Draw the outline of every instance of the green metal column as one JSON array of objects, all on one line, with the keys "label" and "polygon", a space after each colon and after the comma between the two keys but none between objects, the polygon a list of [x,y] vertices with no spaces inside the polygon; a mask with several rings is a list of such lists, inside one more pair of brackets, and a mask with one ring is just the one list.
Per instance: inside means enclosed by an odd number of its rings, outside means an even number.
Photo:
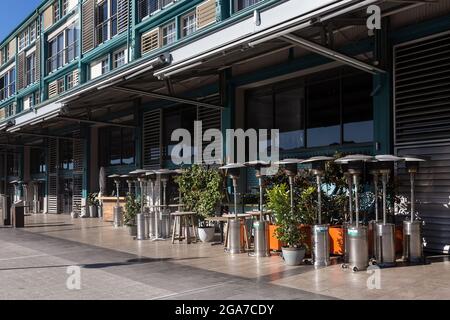
[{"label": "green metal column", "polygon": [[223,159],[225,164],[227,161],[226,157],[227,153],[227,145],[225,140],[226,134],[226,129],[234,129],[235,111],[235,85],[231,81],[232,74],[231,69],[227,69],[221,72],[220,79],[220,89],[221,102],[224,107],[222,111],[222,116],[221,123],[223,139]]}]

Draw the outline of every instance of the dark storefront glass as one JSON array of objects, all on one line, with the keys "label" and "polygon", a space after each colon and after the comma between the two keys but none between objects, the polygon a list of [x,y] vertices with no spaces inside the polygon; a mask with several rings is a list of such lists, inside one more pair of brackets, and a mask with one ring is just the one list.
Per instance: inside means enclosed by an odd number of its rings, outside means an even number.
[{"label": "dark storefront glass", "polygon": [[313,84],[307,87],[307,127],[308,147],[313,147],[326,146],[340,144],[340,87],[339,80],[332,80]]},{"label": "dark storefront glass", "polygon": [[[196,107],[188,106],[183,106],[178,108],[165,110],[163,116],[163,127],[164,132],[163,137],[164,155],[166,159],[170,159],[173,148],[180,142],[176,141],[171,141],[172,134],[174,130],[181,129],[185,129],[189,131],[193,140],[194,134],[194,123],[197,118],[197,112]],[[194,154],[195,150],[191,150],[191,154]],[[195,143],[191,140],[191,144]]]},{"label": "dark storefront glass", "polygon": [[46,161],[45,154],[44,150],[40,149],[31,149],[30,154],[30,170],[32,174],[36,174],[45,173],[46,171]]},{"label": "dark storefront glass", "polygon": [[73,141],[67,140],[63,140],[59,143],[60,153],[59,151],[60,161],[60,169],[65,170],[73,170],[74,168],[73,147]]},{"label": "dark storefront glass", "polygon": [[129,128],[106,128],[101,130],[99,134],[100,164],[102,166],[108,166],[131,165],[135,163],[135,147],[134,130]]},{"label": "dark storefront glass", "polygon": [[303,103],[304,96],[302,88],[296,88],[276,93],[275,98],[275,123],[274,127],[280,130],[280,151],[293,150],[304,147]]},{"label": "dark storefront glass", "polygon": [[372,88],[372,77],[368,74],[360,74],[352,77],[346,77],[342,79],[343,130],[344,136],[344,143],[360,143],[373,141],[373,107],[371,94]]}]

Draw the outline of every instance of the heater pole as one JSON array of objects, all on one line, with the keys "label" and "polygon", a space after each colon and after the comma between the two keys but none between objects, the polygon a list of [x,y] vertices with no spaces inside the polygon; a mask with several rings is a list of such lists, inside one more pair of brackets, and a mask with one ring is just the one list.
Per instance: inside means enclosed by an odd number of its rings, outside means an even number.
[{"label": "heater pole", "polygon": [[293,176],[289,176],[290,192],[290,199],[291,213],[293,213],[294,209],[293,191]]},{"label": "heater pole", "polygon": [[321,187],[321,179],[320,174],[317,174],[316,177],[317,186],[318,198],[318,224],[321,225],[322,223],[321,207],[322,205]]},{"label": "heater pole", "polygon": [[234,204],[235,218],[236,222],[238,219],[237,202],[237,179],[235,178],[231,179],[233,180],[234,198]]},{"label": "heater pole", "polygon": [[410,175],[411,199],[411,222],[415,221],[414,220],[415,206],[415,192],[414,188],[415,178],[415,172],[412,172],[411,170]]},{"label": "heater pole", "polygon": [[258,178],[259,182],[260,196],[260,202],[259,207],[260,213],[260,221],[263,221],[263,192],[262,177],[260,177]]},{"label": "heater pole", "polygon": [[375,221],[377,221],[379,220],[379,216],[378,199],[378,174],[374,173],[373,175],[374,187],[374,195],[375,201],[374,199],[375,213]]},{"label": "heater pole", "polygon": [[387,173],[384,172],[382,175],[383,196],[383,224],[385,225],[387,222],[387,206],[386,208],[387,203],[386,196],[387,178]]},{"label": "heater pole", "polygon": [[359,206],[358,181],[358,176],[357,174],[353,174],[353,178],[355,187],[355,221],[357,229],[359,226]]}]

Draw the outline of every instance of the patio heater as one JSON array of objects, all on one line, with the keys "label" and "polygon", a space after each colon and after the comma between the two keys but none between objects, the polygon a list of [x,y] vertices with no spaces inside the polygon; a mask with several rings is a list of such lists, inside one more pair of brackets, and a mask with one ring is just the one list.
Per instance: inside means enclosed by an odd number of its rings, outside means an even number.
[{"label": "patio heater", "polygon": [[33,190],[33,212],[34,214],[38,214],[40,211],[39,204],[40,206],[39,199],[39,193],[38,195],[39,189],[39,180],[35,180],[32,182]]},{"label": "patio heater", "polygon": [[126,179],[126,181],[128,188],[128,194],[132,194],[132,184],[133,182],[130,175],[122,175],[121,177],[122,179]]},{"label": "patio heater", "polygon": [[140,192],[140,212],[136,215],[137,235],[136,240],[147,240],[149,232],[148,233],[149,228],[147,224],[149,220],[146,218],[146,214],[144,210],[144,185],[146,181],[145,176],[148,171],[139,169],[134,171],[130,172],[131,175],[137,176],[137,181],[139,182]]},{"label": "patio heater", "polygon": [[289,180],[290,192],[290,200],[291,212],[295,211],[294,210],[293,189],[294,181],[294,177],[297,175],[298,171],[298,164],[302,163],[305,160],[299,159],[286,159],[273,163],[276,165],[280,165],[283,169],[284,173],[288,176]]},{"label": "patio heater", "polygon": [[328,266],[330,263],[330,254],[329,231],[329,224],[322,224],[322,193],[321,195],[322,185],[321,181],[325,170],[325,166],[327,162],[332,160],[335,158],[322,156],[313,157],[303,162],[304,163],[311,163],[311,172],[314,177],[315,175],[318,195],[317,214],[316,224],[312,227],[312,253],[313,263],[315,267]]},{"label": "patio heater", "polygon": [[247,167],[253,167],[255,170],[255,174],[258,180],[259,186],[260,197],[259,202],[259,212],[260,216],[259,221],[255,221],[253,224],[254,232],[254,252],[249,254],[250,256],[261,257],[266,257],[270,256],[269,231],[269,226],[268,222],[264,220],[264,216],[263,207],[264,204],[263,181],[264,174],[262,169],[270,167],[270,162],[260,161],[252,161],[244,164]]},{"label": "patio heater", "polygon": [[157,213],[157,209],[155,205],[155,186],[157,178],[155,171],[147,171],[146,175],[150,184],[150,196],[149,194],[150,199],[149,203],[151,203],[151,205],[149,205],[149,237],[152,238],[156,238],[158,237],[156,231],[156,225],[158,220]]},{"label": "patio heater", "polygon": [[220,170],[224,170],[226,175],[227,175],[232,179],[233,183],[234,204],[235,218],[234,220],[230,220],[228,228],[229,240],[227,251],[232,254],[238,254],[243,252],[243,249],[241,235],[240,221],[238,217],[237,199],[238,181],[240,177],[240,173],[241,169],[245,167],[243,164],[232,163],[225,166],[219,168]]},{"label": "patio heater", "polygon": [[378,190],[379,179],[381,174],[378,160],[374,160],[369,162],[368,163],[369,174],[372,176],[374,196],[374,207],[375,219],[368,222],[368,228],[369,238],[372,242],[370,249],[370,255],[372,260],[376,258],[378,254],[377,253],[377,248],[376,241],[377,243],[376,231],[376,227],[379,222],[379,188]]},{"label": "patio heater", "polygon": [[116,187],[116,205],[113,210],[113,214],[114,226],[116,228],[121,227],[123,224],[123,209],[120,205],[120,196],[119,192],[120,188],[120,180],[121,176],[117,174],[114,174],[107,177],[113,179]]},{"label": "patio heater", "polygon": [[415,176],[418,171],[420,162],[424,162],[425,160],[420,158],[408,156],[404,158],[406,169],[410,176],[410,212],[411,216],[409,221],[405,220],[403,223],[403,259],[411,263],[420,263],[424,262],[423,245],[422,228],[423,224],[422,221],[415,219]]},{"label": "patio heater", "polygon": [[[341,266],[344,268],[351,268],[354,272],[367,269],[369,260],[368,253],[368,236],[367,227],[360,224],[359,211],[359,180],[364,168],[365,163],[374,159],[370,156],[364,155],[350,155],[336,160],[336,163],[341,164],[345,164],[348,173],[352,178],[355,191],[354,202],[355,200],[355,220],[354,224],[349,225],[345,236],[345,240],[347,244],[346,249],[349,251],[346,253],[348,261]],[[352,211],[349,215],[353,215]]]},{"label": "patio heater", "polygon": [[391,155],[379,155],[375,157],[378,161],[382,180],[382,197],[383,217],[382,221],[378,222],[376,226],[376,250],[375,248],[376,255],[374,263],[375,263],[381,267],[390,267],[395,265],[395,224],[387,222],[387,185],[394,163],[404,159]]},{"label": "patio heater", "polygon": [[[171,174],[173,174],[173,171],[166,169],[161,169],[155,172],[157,176],[159,176],[163,186],[163,200],[162,205],[158,211],[155,211],[156,220],[155,222],[156,226],[155,231],[156,234],[154,239],[151,241],[164,241],[169,236],[170,232],[170,215],[167,211],[167,203],[166,199],[167,193],[167,184],[169,180]],[[158,228],[161,227],[161,230]]]}]

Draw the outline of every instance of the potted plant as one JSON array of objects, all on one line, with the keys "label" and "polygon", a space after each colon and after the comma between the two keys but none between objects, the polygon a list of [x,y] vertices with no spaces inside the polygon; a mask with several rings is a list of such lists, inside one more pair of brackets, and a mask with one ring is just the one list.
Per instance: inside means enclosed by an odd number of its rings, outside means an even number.
[{"label": "potted plant", "polygon": [[306,238],[305,233],[299,226],[302,221],[300,212],[296,207],[292,211],[290,205],[290,197],[288,188],[286,184],[282,183],[283,184],[275,185],[267,191],[268,201],[267,205],[274,213],[277,227],[275,231],[276,237],[283,243],[282,252],[283,259],[287,265],[297,265],[301,264],[305,256],[307,245],[305,242]]},{"label": "potted plant", "polygon": [[214,217],[223,195],[221,191],[222,181],[222,177],[218,170],[199,165],[194,165],[189,168],[185,169],[182,174],[175,178],[176,183],[178,184],[181,195],[183,205],[185,210],[196,212],[200,220],[198,230],[199,239],[203,242],[210,242],[214,239],[215,227],[208,224],[205,220],[206,217]]},{"label": "potted plant", "polygon": [[130,235],[131,236],[137,236],[136,216],[140,209],[140,203],[133,194],[127,194],[125,206],[124,219],[124,223],[127,228]]},{"label": "potted plant", "polygon": [[90,193],[88,196],[87,200],[88,212],[88,216],[92,218],[94,218],[98,217],[98,211],[99,202],[97,198],[98,194],[96,193]]}]

